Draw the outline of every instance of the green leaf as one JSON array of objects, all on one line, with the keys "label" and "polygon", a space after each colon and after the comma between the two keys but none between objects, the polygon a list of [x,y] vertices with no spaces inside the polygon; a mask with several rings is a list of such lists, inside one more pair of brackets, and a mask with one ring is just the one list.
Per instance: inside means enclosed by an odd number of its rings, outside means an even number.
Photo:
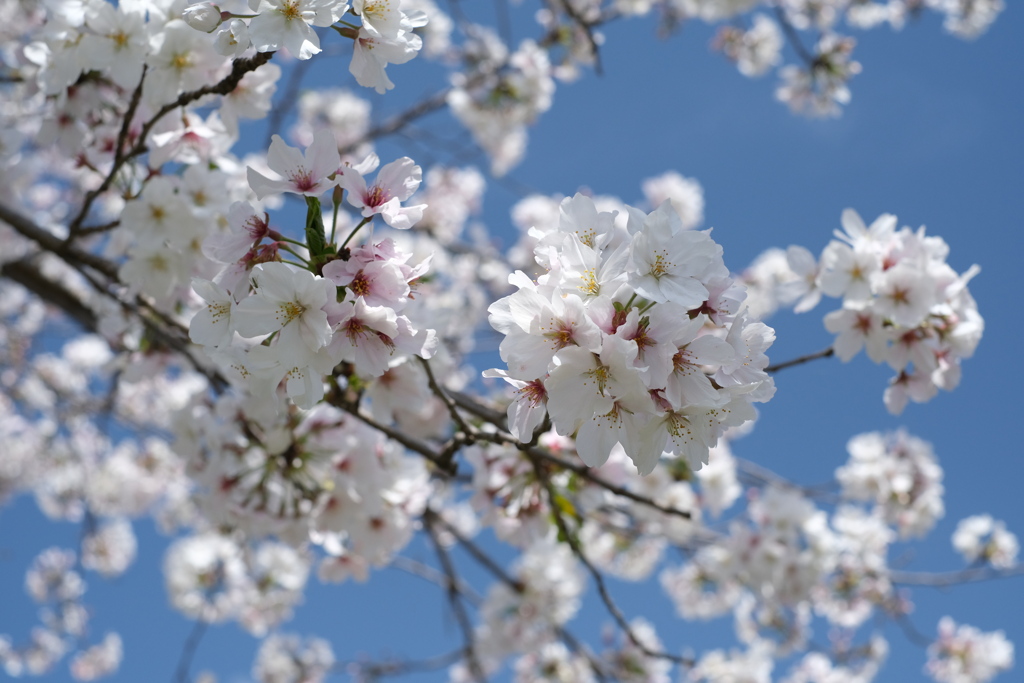
[{"label": "green leaf", "polygon": [[306,244],[310,254],[310,262],[311,268],[316,274],[320,274],[323,265],[333,259],[336,253],[333,245],[328,244],[323,219],[321,205],[319,199],[315,197],[306,197],[307,211],[305,234]]}]

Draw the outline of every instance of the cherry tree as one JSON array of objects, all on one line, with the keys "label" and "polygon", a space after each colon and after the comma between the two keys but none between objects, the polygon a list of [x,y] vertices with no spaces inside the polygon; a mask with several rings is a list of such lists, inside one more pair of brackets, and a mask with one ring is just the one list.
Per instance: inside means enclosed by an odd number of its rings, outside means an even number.
[{"label": "cherry tree", "polygon": [[[659,168],[619,195],[643,194],[631,203],[589,190],[586,166],[556,194],[535,191],[515,170],[546,151],[529,140],[562,91],[601,81],[620,25],[632,21],[678,42],[696,25],[713,32],[712,49],[748,78],[777,77],[773,97],[799,117],[838,118],[873,67],[854,39],[932,21],[956,39],[980,39],[1004,9],[1002,0],[576,0],[479,6],[418,0],[119,0],[0,0],[1,175],[0,500],[14,507],[30,494],[46,519],[79,530],[73,543],[41,548],[21,571],[38,619],[2,625],[0,663],[9,676],[116,677],[133,644],[128,634],[106,626],[93,587],[131,574],[150,522],[163,534],[161,576],[150,585],[195,626],[173,671],[150,671],[182,682],[218,680],[196,651],[209,625],[235,623],[253,639],[251,677],[260,682],[366,681],[403,675],[449,680],[853,683],[880,680],[893,650],[916,648],[923,674],[940,683],[984,683],[1013,668],[1014,646],[998,625],[966,623],[954,614],[919,624],[914,605],[926,590],[1022,574],[1014,530],[982,506],[958,521],[946,547],[961,558],[955,570],[908,566],[908,556],[946,514],[943,445],[905,429],[879,428],[841,435],[845,452],[821,453],[833,480],[817,484],[777,468],[758,438],[790,375],[829,363],[840,375],[885,369],[873,399],[891,415],[927,410],[969,377],[991,304],[970,294],[979,270],[914,218],[835,206],[834,221],[804,247],[769,232],[751,264],[734,262],[721,229],[707,227],[701,181]],[[395,572],[415,575],[453,625],[446,649],[411,658],[397,641],[358,651],[293,617],[328,590],[367,589]],[[483,198],[489,184],[516,195],[507,217],[485,212]],[[850,402],[839,380],[817,383],[818,402]],[[779,358],[773,349],[789,329],[801,353]],[[696,635],[704,624],[728,625],[719,641]],[[661,64],[647,66],[653,87],[667,88]],[[808,319],[828,345],[808,349]]]}]

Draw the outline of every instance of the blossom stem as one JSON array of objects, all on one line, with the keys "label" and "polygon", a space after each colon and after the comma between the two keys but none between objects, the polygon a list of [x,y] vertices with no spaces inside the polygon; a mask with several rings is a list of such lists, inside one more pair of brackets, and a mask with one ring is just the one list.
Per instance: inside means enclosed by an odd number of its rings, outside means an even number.
[{"label": "blossom stem", "polygon": [[[286,245],[282,245],[280,248],[281,250],[286,251],[294,256],[304,263],[303,268],[308,268],[309,262],[307,259],[290,247]],[[306,246],[301,243],[296,242],[292,240],[284,240],[302,246]]]},{"label": "blossom stem", "polygon": [[354,40],[358,39],[358,28],[352,25],[347,24],[344,27],[336,25],[332,25],[331,28],[337,31],[342,37]]},{"label": "blossom stem", "polygon": [[332,228],[328,244],[333,245],[336,238],[336,230],[340,206],[342,202],[344,194],[344,189],[336,186],[332,194],[333,215],[332,218]]},{"label": "blossom stem", "polygon": [[289,238],[279,234],[276,237],[276,241],[281,242],[285,242],[299,246],[305,248],[309,248],[304,242]]},{"label": "blossom stem", "polygon": [[821,358],[826,358],[834,355],[834,347],[829,347],[821,351],[809,354],[787,361],[766,367],[764,372],[773,373],[783,369],[802,364]]},{"label": "blossom stem", "polygon": [[372,216],[370,217],[366,217],[353,229],[349,235],[345,240],[339,247],[339,251],[347,246],[348,244],[359,230],[364,226],[372,221]]}]

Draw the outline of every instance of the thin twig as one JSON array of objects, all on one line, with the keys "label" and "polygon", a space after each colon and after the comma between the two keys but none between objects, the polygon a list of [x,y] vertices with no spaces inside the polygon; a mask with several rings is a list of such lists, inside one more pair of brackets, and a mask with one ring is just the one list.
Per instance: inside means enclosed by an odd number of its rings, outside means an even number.
[{"label": "thin twig", "polygon": [[518,593],[522,593],[524,589],[522,582],[513,578],[489,556],[472,541],[464,536],[445,520],[432,510],[428,509],[424,513],[425,518],[429,515],[431,524],[438,524],[444,527],[445,531],[453,536],[456,540],[473,558],[493,575]]},{"label": "thin twig", "polygon": [[192,661],[199,644],[203,637],[208,627],[208,622],[198,619],[195,623],[192,630],[184,643],[179,659],[174,678],[174,683],[187,683]]},{"label": "thin twig", "polygon": [[127,161],[146,152],[146,140],[154,126],[167,114],[179,108],[184,107],[208,95],[215,94],[225,95],[234,91],[243,77],[248,73],[267,63],[273,56],[274,52],[261,52],[249,58],[233,60],[231,73],[217,83],[180,94],[173,102],[164,105],[143,125],[135,142],[127,152],[121,153],[117,150],[112,167],[98,187],[87,192],[81,208],[69,225],[69,240],[77,235],[83,221],[88,215],[95,200],[109,189],[118,172]]},{"label": "thin twig", "polygon": [[401,431],[380,423],[359,409],[358,405],[354,405],[344,401],[337,401],[336,405],[369,426],[381,432],[410,450],[418,453],[438,467],[438,471],[443,475],[450,476],[455,474],[454,468],[451,462],[444,462],[438,453],[434,451],[432,447],[423,442],[406,435]]},{"label": "thin twig", "polygon": [[1007,578],[1024,575],[1024,564],[1017,564],[1007,568],[999,568],[986,566],[948,572],[916,572],[894,571],[889,574],[891,582],[898,585],[912,585],[934,587],[946,587],[995,579]]},{"label": "thin twig", "polygon": [[770,373],[774,373],[780,370],[799,365],[822,358],[832,357],[835,353],[834,348],[830,347],[821,351],[813,353],[787,361],[771,365],[765,368],[765,372]]},{"label": "thin twig", "polygon": [[128,107],[124,115],[114,151],[115,151],[114,162],[116,166],[120,166],[124,159],[125,150],[124,148],[130,131],[131,123],[139,104],[148,69],[148,65],[144,64],[140,76],[139,82],[134,90]]},{"label": "thin twig", "polygon": [[[447,589],[449,581],[446,576],[432,567],[403,556],[396,556],[389,566],[405,572],[436,585]],[[458,591],[477,607],[482,601],[481,597],[464,581],[458,578]]]},{"label": "thin twig", "polygon": [[[511,576],[476,544],[464,536],[435,511],[429,509],[423,514],[431,516],[431,522],[442,527],[446,533],[452,535],[464,550],[495,577],[514,591],[521,594],[525,589],[525,584]],[[581,654],[588,660],[592,670],[599,681],[606,681],[607,677],[598,658],[583,645],[573,634],[562,627],[558,627],[555,632],[572,650]]]},{"label": "thin twig", "polygon": [[603,69],[600,56],[599,46],[593,31],[593,27],[601,23],[600,19],[596,22],[589,22],[579,15],[575,8],[572,4],[572,0],[559,0],[566,14],[584,33],[588,41],[591,52],[594,57],[594,67],[595,73],[599,76],[603,76]]},{"label": "thin twig", "polygon": [[809,68],[813,67],[816,63],[816,59],[807,49],[803,44],[799,35],[786,16],[784,11],[781,6],[776,5],[774,9],[777,18],[782,27],[787,38],[797,55],[806,63]]},{"label": "thin twig", "polygon": [[269,146],[273,135],[279,132],[282,122],[298,101],[298,94],[303,80],[311,65],[314,60],[302,60],[291,69],[286,89],[280,98],[276,106],[271,110],[267,120],[267,129],[265,146]]},{"label": "thin twig", "polygon": [[93,226],[84,226],[79,229],[76,234],[77,237],[82,237],[107,232],[117,227],[122,223],[119,219],[102,224]]},{"label": "thin twig", "polygon": [[840,502],[840,497],[830,490],[836,485],[834,481],[809,486],[797,484],[761,465],[742,458],[736,458],[737,470],[748,477],[756,484],[767,485],[772,485],[799,491],[802,495],[827,502],[834,503]]},{"label": "thin twig", "polygon": [[434,394],[445,404],[452,418],[456,423],[461,431],[468,436],[472,436],[475,431],[463,418],[459,412],[456,403],[440,385],[437,381],[433,373],[428,360],[423,358],[418,358],[426,373],[429,385]]},{"label": "thin twig", "polygon": [[585,465],[569,462],[553,455],[544,449],[532,444],[523,444],[507,433],[507,418],[506,414],[479,402],[479,400],[464,393],[452,391],[448,394],[460,407],[500,429],[503,433],[491,433],[478,430],[476,434],[477,439],[513,445],[529,455],[543,459],[562,468],[573,472],[582,478],[613,493],[667,514],[688,519],[692,518],[690,512],[662,505],[650,498],[610,482],[594,474],[592,469]]},{"label": "thin twig", "polygon": [[616,623],[625,634],[631,643],[647,656],[666,660],[689,667],[693,665],[693,659],[671,654],[652,650],[640,641],[611,595],[602,574],[586,556],[576,537],[570,530],[556,501],[557,495],[552,484],[539,459],[533,458],[531,460],[537,477],[547,493],[549,500],[549,508],[559,531],[573,553],[593,578],[600,598]]},{"label": "thin twig", "polygon": [[452,88],[445,88],[398,114],[393,116],[383,123],[372,128],[358,140],[339,150],[343,155],[352,153],[362,144],[397,132],[413,121],[425,115],[442,108],[447,102],[447,98]]},{"label": "thin twig", "polygon": [[448,599],[460,628],[463,632],[464,646],[463,650],[469,671],[474,680],[483,683],[487,680],[476,653],[475,634],[467,613],[463,604],[458,586],[458,580],[455,568],[447,551],[438,538],[435,530],[431,524],[431,517],[424,516],[424,526],[433,545],[444,573],[448,579],[447,586]]},{"label": "thin twig", "polygon": [[448,667],[457,662],[463,655],[463,650],[459,649],[451,652],[420,660],[393,660],[377,662],[354,661],[337,663],[332,668],[334,672],[347,674],[359,681],[375,681],[382,677],[404,675],[417,672],[433,671]]},{"label": "thin twig", "polygon": [[479,432],[477,437],[481,440],[486,440],[516,446],[523,452],[533,458],[538,458],[574,473],[586,480],[615,494],[652,508],[669,515],[690,519],[692,514],[688,511],[662,505],[648,497],[608,481],[594,474],[588,466],[567,461],[553,455],[544,449],[536,446],[525,446],[509,435],[485,432]]},{"label": "thin twig", "polygon": [[927,647],[932,644],[933,639],[929,638],[920,632],[912,622],[907,614],[900,614],[893,617],[893,621],[903,630],[905,636],[913,643],[921,647]]},{"label": "thin twig", "polygon": [[115,264],[109,261],[68,243],[59,237],[39,226],[33,221],[7,206],[0,204],[0,220],[6,223],[23,236],[35,242],[45,250],[54,253],[73,265],[77,264],[87,266],[112,279],[117,279],[117,268]]}]

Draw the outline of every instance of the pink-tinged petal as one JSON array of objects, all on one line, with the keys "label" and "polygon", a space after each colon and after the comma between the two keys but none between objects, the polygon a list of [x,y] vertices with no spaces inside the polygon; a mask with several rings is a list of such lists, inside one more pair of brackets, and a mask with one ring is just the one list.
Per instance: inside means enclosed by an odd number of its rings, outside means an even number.
[{"label": "pink-tinged petal", "polygon": [[268,149],[267,160],[268,167],[272,170],[286,177],[290,176],[294,169],[303,165],[305,161],[301,151],[286,144],[280,136],[275,134]]},{"label": "pink-tinged petal", "polygon": [[421,220],[427,205],[425,204],[401,208],[399,198],[393,198],[382,206],[379,211],[387,224],[396,229],[409,229]]},{"label": "pink-tinged petal", "polygon": [[378,174],[376,184],[389,192],[391,197],[397,197],[401,202],[407,199],[420,187],[422,174],[421,168],[409,157],[403,157],[384,166]]},{"label": "pink-tinged petal", "polygon": [[251,167],[247,167],[247,180],[250,187],[260,200],[269,195],[282,193],[291,189],[291,183],[280,180],[274,180],[257,171]]},{"label": "pink-tinged petal", "polygon": [[319,178],[325,178],[337,172],[341,164],[336,140],[334,134],[328,129],[324,128],[319,130],[315,133],[313,142],[307,150],[307,163],[314,177]]},{"label": "pink-tinged petal", "polygon": [[367,193],[367,186],[362,174],[354,168],[344,168],[339,172],[338,179],[338,185],[348,192],[347,200],[355,208],[363,208],[365,205],[364,201]]}]

